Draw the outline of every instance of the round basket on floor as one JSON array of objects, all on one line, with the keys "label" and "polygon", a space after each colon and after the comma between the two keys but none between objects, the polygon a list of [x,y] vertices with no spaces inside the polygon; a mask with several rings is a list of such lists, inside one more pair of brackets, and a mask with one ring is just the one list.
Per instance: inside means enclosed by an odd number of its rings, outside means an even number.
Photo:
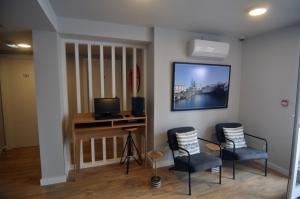
[{"label": "round basket on floor", "polygon": [[161,187],[161,178],[158,176],[152,176],[151,179],[151,183],[152,187],[157,188]]}]

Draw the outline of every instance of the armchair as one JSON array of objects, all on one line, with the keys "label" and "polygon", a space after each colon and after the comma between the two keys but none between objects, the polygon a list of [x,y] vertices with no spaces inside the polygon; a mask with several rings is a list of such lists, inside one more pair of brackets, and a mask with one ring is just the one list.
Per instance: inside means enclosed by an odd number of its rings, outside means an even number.
[{"label": "armchair", "polygon": [[[171,149],[174,162],[174,167],[171,169],[179,171],[188,172],[189,195],[191,195],[191,173],[194,172],[198,171],[202,171],[213,168],[218,167],[220,168],[219,175],[219,184],[221,184],[221,169],[222,165],[221,154],[222,152],[221,147],[220,150],[220,158],[206,153],[202,152],[196,154],[190,155],[189,151],[183,148],[179,147],[177,142],[176,133],[182,133],[195,130],[193,127],[179,127],[181,128],[176,128],[168,130],[167,134],[168,136],[168,142],[170,149]],[[175,151],[179,150],[178,149],[185,151],[187,155],[185,156],[175,156]],[[198,140],[206,142],[213,143],[213,142],[210,141],[202,138],[198,138]],[[215,144],[219,146],[220,147],[220,145],[215,143],[213,144]]]},{"label": "armchair", "polygon": [[239,123],[220,123],[215,126],[216,132],[216,136],[219,143],[220,144],[224,143],[224,142],[228,141],[233,143],[233,148],[231,149],[222,148],[222,160],[231,160],[232,162],[233,175],[233,179],[235,179],[235,165],[236,161],[253,160],[259,160],[257,159],[265,160],[264,171],[264,175],[267,176],[267,172],[268,152],[268,144],[266,139],[246,133],[244,133],[245,136],[260,140],[264,142],[265,144],[265,151],[258,149],[257,149],[250,147],[237,148],[235,147],[235,143],[231,140],[225,137],[223,130],[223,128],[235,128],[243,126]]}]

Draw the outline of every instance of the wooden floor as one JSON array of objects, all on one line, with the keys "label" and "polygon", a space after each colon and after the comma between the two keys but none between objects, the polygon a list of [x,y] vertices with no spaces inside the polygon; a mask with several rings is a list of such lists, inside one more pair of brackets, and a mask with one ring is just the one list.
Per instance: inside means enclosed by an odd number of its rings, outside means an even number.
[{"label": "wooden floor", "polygon": [[151,198],[213,198],[250,199],[268,198],[273,199],[280,198],[284,198],[287,185],[287,178],[273,172],[270,172],[268,177],[262,176],[262,172],[248,165],[239,165],[237,169],[237,178],[234,182],[231,178],[231,171],[228,166],[223,167],[223,181],[222,185],[217,184],[218,180],[217,174],[212,174],[209,172],[199,172],[192,175],[192,196],[186,195],[187,191],[187,176],[185,173],[170,171],[166,168],[159,169],[158,173],[162,178],[162,187],[159,189],[153,189],[149,184],[149,179],[152,174],[152,170],[143,166],[139,166],[132,164],[129,175],[125,175],[125,168],[119,165],[115,165],[81,170],[75,181],[73,177],[66,183],[44,187],[39,186],[40,175],[39,156],[38,148],[23,148],[9,151],[0,157],[0,199],[37,198],[57,199],[66,198],[70,198],[74,199],[81,198],[87,199],[94,198],[101,199],[112,198],[123,199],[140,198],[144,199]]}]

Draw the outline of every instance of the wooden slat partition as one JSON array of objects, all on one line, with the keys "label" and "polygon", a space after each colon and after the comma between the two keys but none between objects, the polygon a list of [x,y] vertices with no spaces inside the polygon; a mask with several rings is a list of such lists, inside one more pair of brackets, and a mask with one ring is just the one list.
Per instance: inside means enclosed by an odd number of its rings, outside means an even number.
[{"label": "wooden slat partition", "polygon": [[77,113],[81,113],[81,99],[80,82],[80,76],[79,59],[79,54],[78,43],[75,43],[75,65],[76,81],[76,91],[77,107]]},{"label": "wooden slat partition", "polygon": [[100,82],[101,84],[100,95],[103,99],[105,93],[104,88],[104,50],[103,45],[100,45]]},{"label": "wooden slat partition", "polygon": [[133,76],[132,74],[133,78],[132,76],[133,80],[133,97],[136,97],[136,89],[137,89],[136,85],[137,81],[136,80],[137,72],[137,68],[136,66],[137,62],[137,58],[136,56],[137,52],[136,48],[133,48],[133,67],[132,65],[133,69]]},{"label": "wooden slat partition", "polygon": [[115,135],[113,138],[113,155],[114,159],[117,159],[117,138]]},{"label": "wooden slat partition", "polygon": [[92,163],[94,166],[95,162],[95,139],[93,138],[91,138],[91,157]]},{"label": "wooden slat partition", "polygon": [[[82,113],[83,109],[82,100],[81,86],[83,79],[81,79],[80,69],[80,56],[82,56],[82,52],[79,52],[79,45],[87,45],[87,58],[88,94],[88,103],[90,112],[94,112],[93,101],[94,96],[93,89],[93,66],[93,57],[92,46],[99,46],[99,69],[100,75],[99,79],[100,97],[106,97],[105,93],[105,66],[104,65],[105,61],[104,46],[111,47],[111,69],[112,97],[118,97],[117,92],[116,81],[121,81],[122,83],[121,89],[122,97],[121,99],[122,103],[122,111],[127,111],[127,98],[130,94],[128,92],[127,63],[127,49],[132,50],[132,66],[130,66],[132,71],[132,96],[137,96],[137,55],[138,57],[137,51],[142,49],[143,63],[139,63],[139,67],[143,67],[144,72],[143,77],[146,78],[146,48],[142,46],[126,44],[121,44],[105,42],[79,40],[73,39],[61,39],[64,41],[63,50],[64,54],[66,54],[66,43],[70,44],[74,44],[75,56],[74,55],[75,63],[75,70],[76,92],[76,113]],[[117,138],[115,135],[113,138],[113,158],[108,160],[106,154],[107,139],[103,136],[102,140],[103,160],[99,161],[95,160],[95,138],[91,138],[91,162],[86,164],[83,160],[83,140],[80,140],[80,168],[85,168],[93,166],[103,165],[113,163],[119,161],[118,153]],[[122,51],[121,52],[122,57],[121,62],[122,70],[122,80],[116,79],[116,56],[116,47],[121,47]],[[144,81],[143,93],[146,95],[146,80],[141,80]],[[126,135],[123,138],[123,145],[126,141]],[[66,59],[64,59],[65,63]]]},{"label": "wooden slat partition", "polygon": [[80,140],[80,168],[84,167],[83,166],[83,140]]},{"label": "wooden slat partition", "polygon": [[103,160],[105,163],[106,159],[106,137],[103,137],[102,140],[103,154]]},{"label": "wooden slat partition", "polygon": [[[121,137],[120,136],[106,137],[102,137],[102,152],[101,150],[103,159],[101,160],[96,160],[95,145],[95,138],[91,138],[90,143],[91,141],[91,155],[91,161],[89,162],[84,162],[84,155],[88,155],[84,153],[83,142],[82,140],[81,143],[80,154],[81,152],[80,159],[80,169],[87,168],[104,165],[108,164],[117,163],[119,162],[121,157],[117,155],[118,147],[124,148],[127,138],[127,135],[123,135],[125,136],[122,136],[123,140],[123,144],[120,146],[118,146],[117,141],[117,137]],[[107,158],[106,154],[107,138],[113,138],[113,158],[109,159]],[[137,143],[137,139],[135,134],[132,135],[135,142]],[[133,151],[136,158],[138,158],[137,153],[136,151]]]},{"label": "wooden slat partition", "polygon": [[[146,68],[147,70],[147,50],[145,49],[143,49],[143,71],[144,85],[143,83],[144,87],[143,89],[144,91],[144,96],[146,100],[147,98],[147,94],[146,90],[148,89],[146,89],[147,83],[146,85],[147,79],[146,80],[147,76],[146,70],[147,72]],[[145,101],[145,111],[147,114],[147,106]]]},{"label": "wooden slat partition", "polygon": [[122,84],[123,100],[123,111],[126,111],[127,109],[127,92],[126,87],[127,89],[126,85],[127,81],[126,74],[126,47],[123,46],[122,49],[122,81],[123,79]]},{"label": "wooden slat partition", "polygon": [[111,59],[112,75],[112,96],[113,98],[116,97],[116,78],[114,77],[116,76],[115,72],[116,74],[115,69],[115,47],[113,46],[111,46]]},{"label": "wooden slat partition", "polygon": [[92,72],[92,63],[91,48],[91,44],[88,44],[88,86],[89,90],[88,94],[89,98],[89,108],[90,112],[94,112],[93,101],[93,89]]}]

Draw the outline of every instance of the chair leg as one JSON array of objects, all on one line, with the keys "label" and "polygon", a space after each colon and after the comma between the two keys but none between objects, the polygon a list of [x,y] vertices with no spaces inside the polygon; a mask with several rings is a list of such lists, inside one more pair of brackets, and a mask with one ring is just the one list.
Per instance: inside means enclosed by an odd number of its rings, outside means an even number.
[{"label": "chair leg", "polygon": [[265,176],[267,176],[267,167],[268,161],[269,160],[265,159]]},{"label": "chair leg", "polygon": [[235,180],[235,160],[233,160],[233,180]]},{"label": "chair leg", "polygon": [[188,172],[189,176],[189,195],[191,195],[191,175],[190,171]]},{"label": "chair leg", "polygon": [[222,172],[222,166],[219,166],[219,184],[221,184],[221,180]]}]

